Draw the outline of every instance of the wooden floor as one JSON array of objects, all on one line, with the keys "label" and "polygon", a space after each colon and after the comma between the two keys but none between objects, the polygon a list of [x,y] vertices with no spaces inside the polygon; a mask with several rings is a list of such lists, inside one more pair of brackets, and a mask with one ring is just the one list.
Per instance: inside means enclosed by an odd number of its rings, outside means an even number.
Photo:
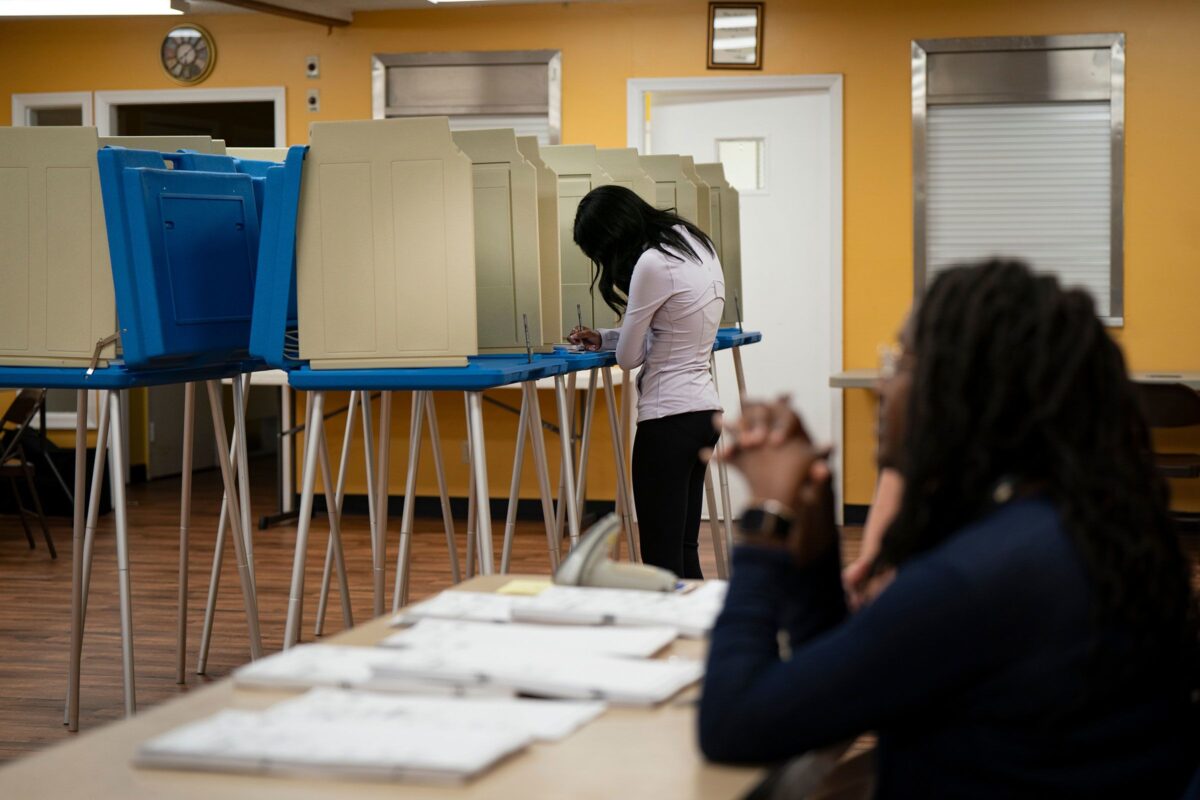
[{"label": "wooden floor", "polygon": [[[137,695],[143,708],[169,699],[207,681],[223,678],[249,657],[232,547],[227,548],[215,633],[206,677],[194,674],[220,499],[217,473],[196,475],[190,543],[188,685],[175,684],[176,605],[178,553],[178,479],[162,480],[129,488]],[[40,540],[36,550],[29,550],[16,518],[3,517],[0,526],[0,763],[72,736],[61,723],[67,668],[71,555],[70,519],[51,520],[60,558],[52,562]],[[112,515],[105,516],[100,525],[84,649],[80,725],[84,732],[123,716],[121,663]],[[286,611],[295,527],[284,525],[256,532],[255,549],[264,648],[270,653],[280,649]],[[450,585],[451,577],[439,518],[416,521],[412,599],[421,599]],[[365,517],[349,516],[343,525],[355,620],[364,621],[371,615],[369,532]],[[522,522],[515,540],[513,572],[549,573],[541,523]],[[304,638],[310,641],[327,529],[321,517],[313,525],[307,573]],[[274,504],[272,463],[251,465],[254,514],[269,512]],[[336,591],[327,616],[327,634],[343,628]],[[706,575],[716,575],[706,528],[702,530],[702,561]],[[857,555],[860,531],[847,530],[844,559]],[[392,518],[389,559],[395,559],[396,518]],[[1200,552],[1196,536],[1187,539],[1193,560]],[[463,550],[464,524],[459,520],[459,555]],[[395,561],[386,581],[390,599]],[[495,525],[497,553],[503,524]]]},{"label": "wooden floor", "polygon": [[[196,475],[190,540],[188,685],[175,684],[179,500],[179,479],[167,479],[129,487],[130,554],[134,612],[137,700],[143,708],[169,699],[207,681],[220,679],[250,658],[232,545],[227,547],[214,634],[206,676],[194,675],[221,495],[216,471]],[[69,606],[72,545],[70,519],[52,518],[51,523],[60,558],[52,562],[39,538],[38,549],[30,551],[15,516],[0,520],[0,763],[72,736],[62,724],[69,638]],[[85,732],[124,715],[113,521],[111,513],[102,519],[98,532],[83,658],[80,728]],[[296,527],[291,523],[255,533],[255,554],[263,642],[266,653],[281,648]],[[417,520],[410,599],[418,600],[452,585],[441,518]],[[371,618],[369,527],[364,516],[347,516],[343,532],[355,621]],[[512,572],[549,574],[543,526],[521,521],[513,549]],[[324,515],[315,519],[310,540],[303,638],[312,641],[314,615],[327,534]],[[272,511],[274,504],[273,462],[252,465],[253,516]],[[342,630],[341,610],[335,588],[327,615],[326,634]],[[398,517],[393,516],[389,543],[388,608],[393,583]],[[706,541],[701,547],[705,574],[716,576],[711,549]],[[458,520],[460,560],[465,552],[465,520]],[[503,522],[493,522],[497,566]]]}]

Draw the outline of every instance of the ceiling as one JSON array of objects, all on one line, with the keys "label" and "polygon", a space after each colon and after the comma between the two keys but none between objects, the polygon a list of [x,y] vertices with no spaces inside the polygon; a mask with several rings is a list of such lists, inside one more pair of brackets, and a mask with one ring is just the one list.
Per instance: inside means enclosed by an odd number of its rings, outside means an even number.
[{"label": "ceiling", "polygon": [[[333,16],[349,15],[356,11],[373,11],[395,9],[429,8],[440,7],[447,8],[463,5],[490,5],[541,4],[572,2],[596,2],[604,0],[463,0],[463,2],[441,3],[436,6],[428,0],[320,0],[267,0],[273,4]],[[205,14],[240,13],[254,13],[244,9],[211,0],[188,0],[192,13]]]}]

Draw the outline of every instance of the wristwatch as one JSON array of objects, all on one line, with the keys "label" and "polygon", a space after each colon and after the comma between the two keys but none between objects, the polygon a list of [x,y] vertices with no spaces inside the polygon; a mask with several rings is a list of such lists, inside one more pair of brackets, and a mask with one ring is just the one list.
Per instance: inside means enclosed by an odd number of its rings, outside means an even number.
[{"label": "wristwatch", "polygon": [[791,509],[779,502],[772,500],[764,500],[760,504],[751,506],[744,510],[739,525],[741,532],[748,536],[759,536],[777,540],[785,540],[789,536],[795,517]]}]

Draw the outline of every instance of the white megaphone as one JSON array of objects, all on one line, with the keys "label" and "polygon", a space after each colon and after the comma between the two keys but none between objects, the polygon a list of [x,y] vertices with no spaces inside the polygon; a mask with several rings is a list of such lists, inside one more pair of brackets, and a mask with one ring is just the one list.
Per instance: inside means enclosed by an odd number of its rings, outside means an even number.
[{"label": "white megaphone", "polygon": [[566,585],[669,592],[678,586],[678,577],[667,570],[647,565],[612,561],[609,556],[621,528],[620,520],[615,513],[610,513],[589,528],[576,547],[558,569],[554,577],[555,584]]}]

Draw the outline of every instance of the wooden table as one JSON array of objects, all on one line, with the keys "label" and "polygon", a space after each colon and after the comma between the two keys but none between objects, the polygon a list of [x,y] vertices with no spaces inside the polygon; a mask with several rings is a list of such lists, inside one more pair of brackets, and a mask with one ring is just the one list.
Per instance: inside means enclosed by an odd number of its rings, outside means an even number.
[{"label": "wooden table", "polygon": [[[847,389],[875,389],[879,379],[879,371],[875,369],[852,369],[833,374],[828,382],[831,388]],[[1130,379],[1139,383],[1157,383],[1161,384],[1180,383],[1196,391],[1200,391],[1200,372],[1148,371],[1150,372],[1134,372],[1129,375]]]},{"label": "wooden table", "polygon": [[[113,723],[0,768],[0,797],[183,798],[234,800],[241,798],[285,798],[289,800],[316,798],[523,798],[594,798],[598,800],[645,798],[732,798],[744,796],[765,774],[757,769],[716,766],[705,762],[696,745],[696,686],[664,705],[654,709],[611,708],[599,718],[561,742],[536,744],[472,782],[452,787],[331,780],[295,779],[133,768],[130,763],[139,743],[184,723],[211,715],[224,708],[260,709],[296,694],[236,689],[229,678],[122,721]],[[372,645],[390,633],[387,615],[327,640],[332,644]],[[493,591],[519,575],[477,577],[455,588],[477,591]],[[666,654],[703,658],[704,643],[678,639]]]}]

